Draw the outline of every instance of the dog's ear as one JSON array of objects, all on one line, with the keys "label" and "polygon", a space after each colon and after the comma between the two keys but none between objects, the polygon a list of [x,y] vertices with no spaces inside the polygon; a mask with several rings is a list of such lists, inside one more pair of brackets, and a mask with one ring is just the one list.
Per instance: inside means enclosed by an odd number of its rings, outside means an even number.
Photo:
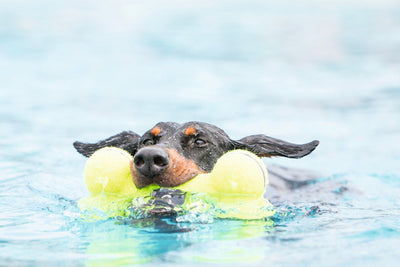
[{"label": "dog's ear", "polygon": [[110,137],[104,140],[102,140],[96,143],[84,143],[76,141],[72,144],[78,152],[83,155],[87,157],[91,156],[95,151],[101,148],[106,147],[117,147],[123,149],[127,151],[132,155],[136,154],[138,147],[138,143],[140,139],[140,135],[137,134],[131,131],[125,131]]},{"label": "dog's ear", "polygon": [[281,156],[291,158],[300,158],[305,156],[309,154],[318,146],[319,142],[317,139],[309,143],[303,144],[295,144],[274,138],[263,135],[251,135],[234,142],[234,147],[237,149],[243,149],[248,150],[252,152],[261,157]]}]

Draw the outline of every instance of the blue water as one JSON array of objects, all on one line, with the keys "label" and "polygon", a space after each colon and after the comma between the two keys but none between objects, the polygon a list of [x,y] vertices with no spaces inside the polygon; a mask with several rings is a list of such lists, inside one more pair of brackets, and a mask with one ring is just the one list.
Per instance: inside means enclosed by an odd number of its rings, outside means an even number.
[{"label": "blue water", "polygon": [[[200,265],[207,263],[236,266],[253,265],[357,266],[396,265],[400,258],[400,6],[398,1],[272,1],[202,1],[190,4],[185,1],[52,1],[48,0],[26,1],[0,1],[0,266],[123,266],[137,264],[170,266],[175,264]],[[111,220],[91,223],[82,221],[76,206],[77,200],[88,195],[83,180],[84,159],[73,150],[72,141],[96,141],[127,129],[142,133],[159,121],[184,121],[199,120],[219,125],[234,139],[258,132],[297,143],[318,139],[322,142],[313,154],[300,160],[280,159],[264,159],[265,163],[312,170],[320,173],[321,181],[341,184],[350,190],[344,192],[338,187],[334,196],[303,191],[276,208],[278,212],[271,220],[253,222],[220,220],[206,224],[148,220],[127,225]]]}]

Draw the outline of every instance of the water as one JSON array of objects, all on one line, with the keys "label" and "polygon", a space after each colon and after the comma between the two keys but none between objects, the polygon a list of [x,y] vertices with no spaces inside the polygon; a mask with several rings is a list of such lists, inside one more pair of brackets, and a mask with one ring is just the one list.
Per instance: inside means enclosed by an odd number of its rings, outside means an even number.
[{"label": "water", "polygon": [[[195,4],[177,0],[165,1],[12,1],[2,0],[0,7],[0,266],[81,266],[112,266],[138,264],[170,266],[175,264],[200,265],[207,263],[238,265],[310,265],[321,266],[394,265],[399,261],[400,168],[400,6],[397,1],[332,1],[325,3],[310,1],[204,1]],[[265,163],[308,169],[321,172],[321,180],[343,184],[351,190],[326,196],[305,191],[288,196],[288,201],[277,207],[278,213],[271,221],[257,222],[217,220],[207,224],[178,223],[168,219],[136,221],[130,225],[118,224],[113,220],[90,223],[81,221],[76,205],[77,201],[88,194],[82,179],[85,160],[74,151],[71,144],[74,140],[95,141],[127,129],[142,133],[157,122],[167,120],[182,122],[190,120],[206,121],[218,125],[236,139],[250,134],[261,133],[298,143],[319,139],[322,143],[313,154],[301,160],[265,159]]]}]

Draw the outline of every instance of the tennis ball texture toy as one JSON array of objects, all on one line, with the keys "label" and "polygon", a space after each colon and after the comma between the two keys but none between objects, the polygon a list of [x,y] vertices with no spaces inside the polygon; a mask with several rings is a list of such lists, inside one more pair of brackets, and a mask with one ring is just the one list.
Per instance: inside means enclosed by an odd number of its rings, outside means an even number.
[{"label": "tennis ball texture toy", "polygon": [[[215,210],[215,216],[221,218],[258,219],[273,215],[272,205],[262,197],[268,183],[268,173],[261,159],[252,153],[242,150],[234,150],[225,154],[219,159],[210,173],[200,174],[189,181],[175,188],[188,193],[201,193],[207,201],[211,200]],[[109,147],[96,151],[87,161],[84,174],[86,184],[91,196],[81,199],[78,205],[82,211],[99,211],[106,217],[124,216],[128,214],[127,208],[135,197],[150,196],[153,190],[160,188],[157,184],[151,185],[141,189],[137,188],[133,182],[130,170],[130,162],[134,159],[129,153],[119,148]],[[97,216],[91,216],[94,220]]]},{"label": "tennis ball texture toy", "polygon": [[[79,200],[78,207],[83,211],[90,211],[89,219],[99,219],[119,216],[123,216],[127,214],[127,208],[135,196],[136,197],[150,195],[153,190],[158,187],[150,186],[143,189],[138,189],[133,182],[130,170],[130,162],[134,159],[129,153],[122,149],[111,147],[107,147],[97,151],[88,159],[85,167],[84,176],[85,182],[91,196]],[[92,213],[97,211],[99,213]]]}]

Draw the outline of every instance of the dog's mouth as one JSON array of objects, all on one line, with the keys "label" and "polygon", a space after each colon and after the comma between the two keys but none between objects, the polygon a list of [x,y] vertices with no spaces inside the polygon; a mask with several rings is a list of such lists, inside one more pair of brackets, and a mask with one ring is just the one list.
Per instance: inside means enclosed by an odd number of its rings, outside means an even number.
[{"label": "dog's mouth", "polygon": [[137,188],[141,189],[152,184],[158,185],[163,188],[171,188],[179,186],[194,178],[199,174],[204,173],[195,170],[189,169],[182,170],[179,174],[172,173],[168,172],[163,173],[159,175],[151,177],[142,175],[135,170],[131,168],[132,178]]}]

